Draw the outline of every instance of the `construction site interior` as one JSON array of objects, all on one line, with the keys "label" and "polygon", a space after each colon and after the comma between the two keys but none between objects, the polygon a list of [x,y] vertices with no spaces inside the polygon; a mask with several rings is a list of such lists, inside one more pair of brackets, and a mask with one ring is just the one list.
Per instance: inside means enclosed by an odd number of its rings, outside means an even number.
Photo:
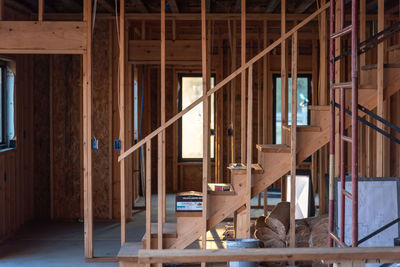
[{"label": "construction site interior", "polygon": [[23,266],[247,266],[398,266],[400,262],[400,0],[394,0],[159,0],[0,0],[0,266],[10,267]]}]

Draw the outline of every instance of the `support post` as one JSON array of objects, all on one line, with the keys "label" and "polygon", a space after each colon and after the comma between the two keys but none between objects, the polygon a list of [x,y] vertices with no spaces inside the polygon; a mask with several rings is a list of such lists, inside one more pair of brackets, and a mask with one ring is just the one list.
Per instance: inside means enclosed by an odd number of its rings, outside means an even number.
[{"label": "support post", "polygon": [[[209,136],[210,132],[209,111],[209,97],[206,97],[203,102],[203,150],[202,173],[202,186],[203,200],[202,223],[202,248],[205,249],[207,248],[207,196],[208,188],[209,162],[209,150],[210,140]],[[203,96],[207,95],[208,82],[209,84],[207,69],[207,46],[206,11],[206,0],[201,0],[201,36],[202,58],[202,82]],[[202,263],[202,266],[205,266],[205,263]]]},{"label": "support post", "polygon": [[[119,41],[120,39],[119,48],[119,99],[120,129],[119,138],[121,142],[121,148],[120,155],[124,153],[125,149],[125,0],[120,0],[120,12]],[[125,209],[126,201],[126,188],[125,165],[125,159],[120,164],[120,178],[121,210],[121,246],[126,242],[126,207]]]},{"label": "support post", "polygon": [[44,9],[44,0],[39,0],[38,5],[38,21],[41,21],[39,22],[43,21]]},{"label": "support post", "polygon": [[251,206],[251,202],[252,194],[251,196],[252,176],[252,154],[253,120],[253,64],[250,64],[248,71],[248,89],[247,122],[247,156],[246,187],[247,191],[246,208],[246,216],[244,224],[242,228],[245,227],[246,238],[250,238],[250,224]]},{"label": "support post", "polygon": [[92,69],[92,64],[91,29],[92,5],[90,0],[85,0],[83,9],[84,13],[84,21],[88,24],[87,31],[87,47],[86,54],[83,55],[83,163],[84,191],[84,230],[85,252],[85,258],[93,258],[93,199],[92,176],[92,161],[91,140],[92,132],[91,117],[92,109],[91,105]]},{"label": "support post", "polygon": [[291,112],[291,180],[290,185],[291,189],[290,208],[290,244],[291,248],[295,248],[295,226],[296,186],[296,175],[297,159],[296,155],[297,151],[296,147],[297,143],[297,55],[298,51],[297,47],[298,43],[298,32],[296,31],[292,37],[292,85]]},{"label": "support post", "polygon": [[0,0],[0,21],[4,20],[4,1],[6,0]]},{"label": "support post", "polygon": [[[385,110],[384,103],[385,105],[384,96],[384,42],[378,43],[377,54],[377,115],[385,119]],[[384,136],[377,132],[376,133],[376,177],[384,177],[384,159],[385,155],[384,144]],[[378,32],[384,30],[384,0],[378,0]],[[378,121],[377,125],[379,128],[384,129],[384,124]]]},{"label": "support post", "polygon": [[[161,0],[161,125],[164,126],[166,119],[166,111],[165,98],[166,92],[165,94],[166,82],[165,76],[166,70],[166,33],[165,4],[165,0]],[[162,133],[162,222],[164,223],[166,220],[166,133],[165,129]]]},{"label": "support post", "polygon": [[[236,157],[235,148],[236,148],[235,141],[235,135],[237,134],[236,127],[236,90],[236,79],[234,78],[231,83],[231,104],[230,108],[231,116],[231,128],[233,133],[230,139],[231,153],[231,163],[234,163],[236,161]],[[237,23],[235,19],[233,22],[233,27],[232,32],[229,33],[232,34],[231,57],[232,57],[231,64],[231,72],[234,72],[236,70],[237,58],[237,40],[236,31]]]},{"label": "support post", "polygon": [[[263,96],[262,100],[263,104],[263,108],[262,112],[263,116],[263,144],[267,144],[268,142],[268,125],[270,128],[268,117],[268,85],[268,64],[269,54],[268,54],[264,56],[263,61],[263,69],[262,73],[263,77]],[[268,46],[268,21],[264,19],[263,24],[263,46],[264,48]]]},{"label": "support post", "polygon": [[[241,74],[241,162],[244,162],[246,155],[246,72],[244,69]],[[246,0],[241,0],[241,63],[243,66],[246,62]]]},{"label": "support post", "polygon": [[147,142],[146,143],[146,169],[145,173],[146,181],[146,194],[145,196],[146,204],[146,249],[151,249],[151,194],[151,144],[151,140]]}]

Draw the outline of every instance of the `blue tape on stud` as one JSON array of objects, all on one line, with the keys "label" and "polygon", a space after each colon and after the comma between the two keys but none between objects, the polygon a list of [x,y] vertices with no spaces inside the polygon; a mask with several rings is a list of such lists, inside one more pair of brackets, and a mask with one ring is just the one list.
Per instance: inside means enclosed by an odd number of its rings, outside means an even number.
[{"label": "blue tape on stud", "polygon": [[4,176],[4,180],[6,183],[7,177],[7,175],[5,171]]},{"label": "blue tape on stud", "polygon": [[228,128],[228,136],[233,136],[234,134],[234,132],[232,128]]},{"label": "blue tape on stud", "polygon": [[116,151],[120,151],[121,149],[121,140],[117,139],[115,140],[114,141],[114,150]]},{"label": "blue tape on stud", "polygon": [[210,129],[210,132],[211,136],[215,136],[215,129]]}]

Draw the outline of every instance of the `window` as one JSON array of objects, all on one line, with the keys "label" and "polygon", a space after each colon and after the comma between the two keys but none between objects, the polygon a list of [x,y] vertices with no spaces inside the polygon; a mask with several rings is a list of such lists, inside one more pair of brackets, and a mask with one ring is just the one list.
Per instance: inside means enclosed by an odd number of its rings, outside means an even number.
[{"label": "window", "polygon": [[[200,161],[203,157],[203,104],[201,103],[194,108],[179,120],[178,152],[179,161]],[[178,110],[181,111],[203,95],[202,86],[202,78],[201,74],[180,74],[178,78]],[[214,159],[214,145],[215,139],[213,133],[214,133],[215,113],[215,98],[213,93],[210,98],[210,106],[211,110],[210,125],[211,132],[210,143],[210,158]],[[211,78],[211,89],[215,84],[215,77],[214,74]]]},{"label": "window", "polygon": [[6,62],[0,60],[0,123],[0,148],[5,148],[9,146],[10,140],[15,140],[14,131],[14,73],[7,67]]},{"label": "window", "polygon": [[[309,125],[309,117],[308,106],[311,102],[311,75],[303,74],[299,74],[297,80],[297,125]],[[273,75],[274,87],[274,125],[275,129],[274,130],[275,133],[274,138],[276,144],[281,144],[281,128],[282,124],[281,101],[281,79],[280,75]],[[291,125],[291,85],[292,81],[290,76],[288,82],[288,124]]]}]

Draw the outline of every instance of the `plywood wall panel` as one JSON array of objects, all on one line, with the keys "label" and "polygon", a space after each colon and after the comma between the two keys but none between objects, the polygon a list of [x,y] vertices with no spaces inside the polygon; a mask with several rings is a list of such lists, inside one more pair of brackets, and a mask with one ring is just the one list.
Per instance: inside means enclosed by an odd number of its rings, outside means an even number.
[{"label": "plywood wall panel", "polygon": [[34,148],[36,152],[34,159],[34,206],[35,218],[41,220],[50,219],[50,117],[49,113],[50,109],[50,100],[49,96],[50,90],[50,56],[46,55],[34,55],[34,63],[35,67],[34,72],[34,129],[35,133],[34,138]]},{"label": "plywood wall panel", "polygon": [[80,161],[80,122],[81,118],[80,111],[80,97],[82,85],[80,79],[80,74],[81,68],[79,56],[63,55],[53,55],[52,73],[53,107],[53,139],[54,145],[53,150],[54,168],[54,218],[58,220],[61,219],[76,219],[80,217],[81,194],[80,174],[81,176]]},{"label": "plywood wall panel", "polygon": [[109,213],[111,208],[109,204],[109,195],[112,189],[110,186],[109,179],[111,170],[109,162],[110,152],[110,147],[113,144],[109,143],[111,132],[109,125],[109,97],[109,85],[112,78],[109,74],[109,60],[111,51],[108,49],[110,44],[109,27],[108,21],[98,21],[95,26],[93,44],[93,78],[92,107],[93,111],[92,118],[92,129],[93,135],[99,142],[99,149],[93,151],[92,155],[93,165],[93,206],[94,218],[105,219],[109,217]]}]

